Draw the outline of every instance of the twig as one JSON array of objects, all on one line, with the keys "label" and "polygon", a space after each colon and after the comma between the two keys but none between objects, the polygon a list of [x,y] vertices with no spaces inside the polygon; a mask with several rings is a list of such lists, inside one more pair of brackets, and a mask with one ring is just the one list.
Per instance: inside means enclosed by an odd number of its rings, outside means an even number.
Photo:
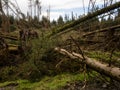
[{"label": "twig", "polygon": [[56,68],[61,65],[61,63],[65,61],[64,59],[62,60],[55,66]]},{"label": "twig", "polygon": [[83,60],[82,59],[83,65],[84,73],[83,71],[85,79],[84,82],[84,86],[82,88],[83,90],[86,86],[86,82],[87,82],[86,76],[86,72],[87,68],[86,69],[85,59],[86,61],[84,54],[79,45],[76,41],[71,35],[70,37],[77,47],[79,51],[79,52],[82,56]]},{"label": "twig", "polygon": [[111,51],[110,57],[109,60],[110,58],[109,64],[109,68],[111,66],[112,58],[114,52],[116,48],[115,46]]},{"label": "twig", "polygon": [[76,40],[71,36],[70,37],[77,47],[79,51],[80,55],[81,54],[83,58],[84,61],[85,59],[84,54],[79,45],[77,42],[78,41],[74,41]]}]

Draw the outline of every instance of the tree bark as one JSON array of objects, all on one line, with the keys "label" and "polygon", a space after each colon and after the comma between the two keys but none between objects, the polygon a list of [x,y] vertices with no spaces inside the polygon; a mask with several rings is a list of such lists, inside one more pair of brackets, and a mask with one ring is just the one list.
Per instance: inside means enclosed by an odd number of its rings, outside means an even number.
[{"label": "tree bark", "polygon": [[[109,67],[108,64],[102,63],[94,59],[88,58],[90,57],[85,56],[85,61],[84,61],[87,66],[96,71],[110,77],[115,80],[120,82],[120,68],[113,66]],[[57,51],[62,54],[68,56],[73,59],[79,59],[82,63],[82,59],[83,59],[81,55],[77,53],[73,52],[71,53],[64,49],[61,49],[57,47],[56,49],[55,47],[55,51]]]}]

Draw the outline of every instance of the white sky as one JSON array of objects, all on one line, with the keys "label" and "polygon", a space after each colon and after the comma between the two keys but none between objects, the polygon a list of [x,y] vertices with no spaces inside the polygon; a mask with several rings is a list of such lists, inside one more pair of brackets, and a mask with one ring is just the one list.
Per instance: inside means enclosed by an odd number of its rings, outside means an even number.
[{"label": "white sky", "polygon": [[[85,7],[87,7],[89,2],[89,0],[43,0],[39,0],[41,1],[42,9],[42,15],[45,15],[46,17],[47,13],[46,11],[49,7],[49,4],[51,8],[50,17],[51,20],[55,19],[55,20],[60,16],[58,15],[62,15],[64,17],[65,14],[70,15],[71,15],[72,10],[75,16],[76,13],[79,17],[80,14],[83,14],[84,10],[83,9],[83,1],[84,1]],[[18,2],[19,6],[22,11],[22,12],[26,14],[27,11],[29,11],[28,6],[28,0],[16,0]],[[97,2],[97,4],[102,4],[103,2],[103,0],[96,0]],[[14,0],[10,0],[13,2],[16,1]],[[120,0],[116,0],[116,1],[120,1]]]}]

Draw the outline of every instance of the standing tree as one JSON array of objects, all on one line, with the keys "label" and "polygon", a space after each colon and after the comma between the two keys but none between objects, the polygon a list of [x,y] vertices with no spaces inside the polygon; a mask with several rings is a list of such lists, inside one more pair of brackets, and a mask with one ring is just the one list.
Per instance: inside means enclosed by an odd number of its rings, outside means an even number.
[{"label": "standing tree", "polygon": [[34,3],[34,18],[36,15],[39,21],[39,16],[41,13],[41,5],[39,4],[41,4],[39,0],[35,0]]},{"label": "standing tree", "polygon": [[54,19],[51,23],[51,26],[54,27],[58,24],[57,23]]},{"label": "standing tree", "polygon": [[75,19],[75,17],[72,10],[71,14],[71,18],[73,22]]},{"label": "standing tree", "polygon": [[45,26],[43,27],[48,28],[50,25],[50,21],[48,20],[49,19],[44,16],[42,16],[42,21],[41,19],[42,26]]},{"label": "standing tree", "polygon": [[66,23],[69,22],[69,17],[66,13],[64,19]]},{"label": "standing tree", "polygon": [[64,24],[63,17],[60,15],[57,21],[58,26],[59,25],[63,25]]}]

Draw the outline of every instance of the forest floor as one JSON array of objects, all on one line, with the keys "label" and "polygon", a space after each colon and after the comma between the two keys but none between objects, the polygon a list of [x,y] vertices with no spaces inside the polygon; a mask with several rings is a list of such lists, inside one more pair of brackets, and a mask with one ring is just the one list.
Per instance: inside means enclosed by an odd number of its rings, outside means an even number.
[{"label": "forest floor", "polygon": [[[100,74],[99,75],[94,73],[92,73],[92,77],[88,76],[88,75],[86,76],[87,80],[88,81],[84,82],[85,78],[83,73],[80,72],[76,74],[69,73],[71,74],[59,74],[55,76],[46,76],[41,79],[42,80],[37,80],[36,82],[32,82],[28,80],[22,80],[12,81],[8,81],[6,82],[0,83],[0,90],[120,90],[120,81],[119,83],[115,81],[110,81],[110,78],[104,76]],[[85,56],[86,54],[88,57],[108,63],[110,59],[110,54],[109,52],[91,51],[89,52],[85,52]],[[120,65],[120,52],[114,52],[113,55],[112,60],[112,64],[119,67]],[[68,44],[68,41],[66,40],[70,35],[75,36],[75,39],[79,36],[76,36],[78,33],[79,32],[75,32],[75,33],[71,31],[69,34],[61,36],[60,38],[61,42],[63,41],[67,41]],[[66,43],[65,44],[66,46]]]},{"label": "forest floor", "polygon": [[[105,79],[101,80],[100,78],[93,77],[91,78],[87,75],[87,82],[84,82],[84,74],[63,74],[59,75],[51,77],[45,77],[39,81],[37,82],[31,82],[27,80],[21,80],[9,82],[0,83],[0,90],[120,90],[120,83],[119,83],[116,81],[110,83],[110,82],[105,81]],[[93,73],[94,75],[96,74],[94,73]],[[88,80],[89,77],[90,80]],[[100,77],[99,75],[98,77]]]},{"label": "forest floor", "polygon": [[109,84],[111,83],[107,83],[96,80],[92,81],[87,82],[87,83],[84,87],[84,83],[80,81],[76,81],[71,83],[69,83],[61,89],[59,90],[120,90],[120,83],[116,82]]}]

